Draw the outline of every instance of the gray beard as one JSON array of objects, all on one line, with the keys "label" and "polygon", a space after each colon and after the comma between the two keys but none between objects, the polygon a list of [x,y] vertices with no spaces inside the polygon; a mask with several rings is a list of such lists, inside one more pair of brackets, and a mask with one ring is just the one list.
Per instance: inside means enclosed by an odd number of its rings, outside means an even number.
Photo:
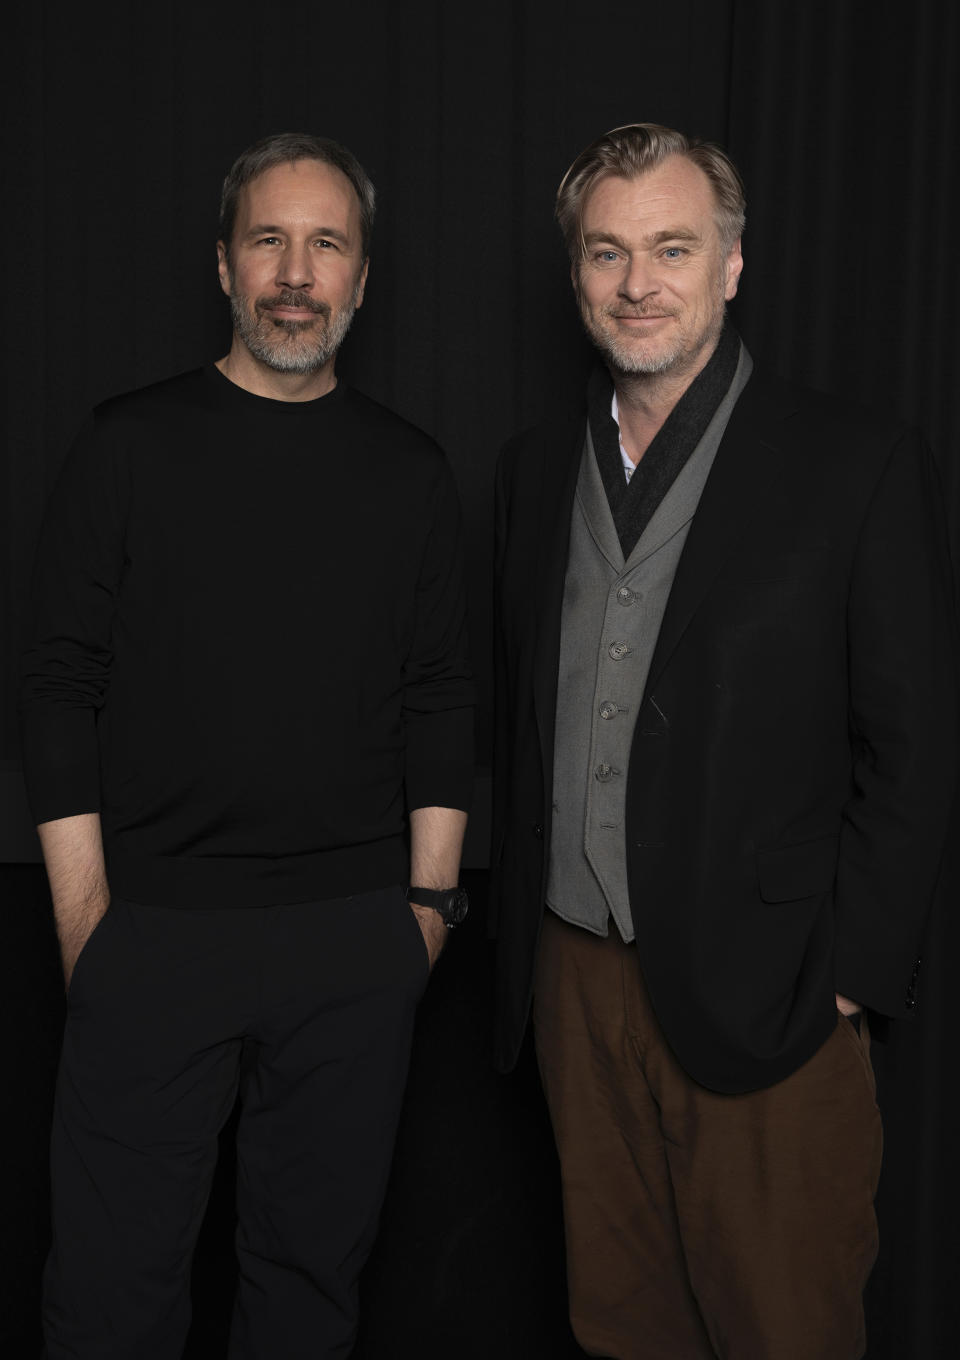
[{"label": "gray beard", "polygon": [[661,376],[676,368],[683,368],[695,360],[707,345],[716,342],[723,325],[724,312],[722,308],[714,324],[691,343],[686,335],[679,334],[668,348],[652,354],[644,354],[627,342],[620,342],[598,323],[593,321],[581,309],[581,317],[589,339],[599,352],[611,372],[626,377]]},{"label": "gray beard", "polygon": [[330,308],[325,306],[314,321],[285,320],[277,322],[251,308],[247,297],[231,292],[230,300],[232,321],[236,333],[254,357],[275,371],[305,375],[319,370],[336,355],[349,329],[355,314],[358,287],[350,301],[331,318]]},{"label": "gray beard", "polygon": [[596,320],[590,317],[578,285],[575,290],[582,323],[589,339],[599,352],[611,373],[625,378],[646,376],[657,377],[676,371],[679,375],[692,364],[707,346],[716,343],[722,330],[726,309],[725,289],[726,273],[722,271],[717,274],[715,281],[717,291],[715,297],[716,311],[704,331],[698,336],[691,336],[681,331],[667,349],[646,356],[626,341],[621,342],[602,325],[604,313]]}]

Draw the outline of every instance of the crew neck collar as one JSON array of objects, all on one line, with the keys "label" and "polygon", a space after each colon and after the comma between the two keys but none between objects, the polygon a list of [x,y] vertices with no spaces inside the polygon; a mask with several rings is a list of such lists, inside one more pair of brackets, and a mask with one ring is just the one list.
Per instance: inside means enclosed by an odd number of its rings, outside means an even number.
[{"label": "crew neck collar", "polygon": [[204,375],[215,389],[220,399],[232,403],[243,404],[250,410],[295,412],[299,410],[315,412],[321,406],[325,409],[340,404],[345,388],[343,380],[338,378],[334,387],[321,396],[304,401],[290,401],[258,395],[235,383],[218,369],[214,362],[204,366]]}]

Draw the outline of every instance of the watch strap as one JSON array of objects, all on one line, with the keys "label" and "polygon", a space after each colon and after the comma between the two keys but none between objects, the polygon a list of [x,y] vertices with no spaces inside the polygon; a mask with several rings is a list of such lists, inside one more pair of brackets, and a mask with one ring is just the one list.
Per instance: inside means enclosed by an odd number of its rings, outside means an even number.
[{"label": "watch strap", "polygon": [[457,887],[440,890],[434,890],[412,886],[407,889],[407,901],[413,903],[434,909],[442,913],[447,908],[453,894],[458,891]]},{"label": "watch strap", "polygon": [[468,911],[468,897],[464,888],[457,886],[443,890],[430,889],[412,886],[407,889],[407,902],[435,910],[449,929],[453,929],[465,919]]}]

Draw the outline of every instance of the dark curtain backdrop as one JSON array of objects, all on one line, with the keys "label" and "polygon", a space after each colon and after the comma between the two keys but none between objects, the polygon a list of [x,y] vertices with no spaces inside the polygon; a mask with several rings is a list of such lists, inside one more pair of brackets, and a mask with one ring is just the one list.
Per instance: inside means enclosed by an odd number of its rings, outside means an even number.
[{"label": "dark curtain backdrop", "polygon": [[[465,504],[475,661],[481,683],[480,750],[486,760],[490,721],[490,502],[494,457],[505,437],[547,412],[558,393],[580,382],[590,359],[578,332],[563,253],[551,218],[554,189],[575,152],[602,130],[631,120],[658,120],[723,142],[740,165],[748,188],[747,262],[734,316],[758,363],[917,422],[930,438],[942,473],[956,560],[960,537],[956,323],[960,301],[956,255],[960,9],[949,0],[810,3],[765,0],[612,0],[597,8],[562,0],[489,0],[480,7],[435,3],[82,5],[50,2],[8,12],[2,85],[5,193],[3,375],[7,409],[0,530],[4,555],[0,684],[0,859],[26,860],[13,691],[20,618],[43,500],[81,416],[96,400],[218,357],[228,346],[227,311],[216,280],[214,247],[219,184],[230,161],[250,141],[273,130],[312,130],[344,140],[368,167],[381,195],[367,299],[343,355],[343,374],[438,437],[449,452]],[[392,1355],[390,1335],[417,1335],[425,1355],[576,1355],[564,1328],[554,1158],[529,1062],[509,1083],[490,1078],[484,1056],[489,965],[480,928],[471,927],[444,962],[425,1011],[384,1233],[368,1279],[374,1305],[362,1355]],[[870,1292],[871,1360],[926,1360],[954,1353],[957,1189],[954,1066],[946,1031],[958,939],[956,855],[951,857],[924,967],[921,1017],[875,1051],[888,1135],[880,1203],[884,1246]],[[60,1021],[55,967],[39,869],[7,865],[0,872],[8,939],[5,1031],[18,1077],[7,1123],[15,1153],[7,1163],[16,1205],[4,1228],[12,1354],[32,1354],[25,1331],[44,1243],[43,1145]]]}]

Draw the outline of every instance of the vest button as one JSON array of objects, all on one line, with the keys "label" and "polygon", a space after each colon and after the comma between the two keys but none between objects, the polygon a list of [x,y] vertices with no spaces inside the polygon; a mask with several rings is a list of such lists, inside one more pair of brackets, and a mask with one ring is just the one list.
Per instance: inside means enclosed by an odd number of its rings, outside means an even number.
[{"label": "vest button", "polygon": [[598,781],[603,782],[609,782],[615,773],[612,767],[606,763],[600,763],[595,770],[595,776]]},{"label": "vest button", "polygon": [[603,701],[599,707],[599,713],[601,718],[607,720],[612,719],[618,712],[618,705],[611,701]]},{"label": "vest button", "polygon": [[629,606],[633,604],[637,598],[635,592],[630,588],[626,586],[620,586],[616,592],[616,598],[618,603],[623,606]]},{"label": "vest button", "polygon": [[608,649],[610,657],[615,660],[619,660],[629,655],[631,650],[629,646],[626,642],[619,641],[611,644]]}]

